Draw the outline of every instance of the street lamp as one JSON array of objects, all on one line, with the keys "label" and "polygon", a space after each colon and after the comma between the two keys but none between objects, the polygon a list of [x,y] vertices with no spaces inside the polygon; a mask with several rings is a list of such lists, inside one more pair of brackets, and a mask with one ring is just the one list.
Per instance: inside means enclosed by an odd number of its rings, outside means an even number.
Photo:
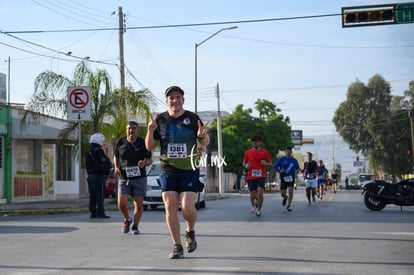
[{"label": "street lamp", "polygon": [[237,26],[233,26],[231,27],[223,28],[214,33],[201,42],[197,44],[196,42],[195,47],[195,113],[197,113],[197,50],[199,46],[200,46],[208,40],[215,36],[221,32],[227,30],[237,29]]}]

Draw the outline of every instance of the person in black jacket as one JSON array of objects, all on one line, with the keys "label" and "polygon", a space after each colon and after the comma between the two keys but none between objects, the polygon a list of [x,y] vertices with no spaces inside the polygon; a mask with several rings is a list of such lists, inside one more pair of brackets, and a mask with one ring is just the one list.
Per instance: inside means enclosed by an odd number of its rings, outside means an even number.
[{"label": "person in black jacket", "polygon": [[94,133],[90,138],[90,142],[91,146],[90,149],[86,155],[86,168],[88,176],[87,178],[89,193],[89,204],[90,218],[111,218],[105,214],[104,206],[105,192],[106,176],[108,176],[112,167],[112,164],[109,158],[107,157],[102,149],[102,147],[105,137],[100,133]]}]

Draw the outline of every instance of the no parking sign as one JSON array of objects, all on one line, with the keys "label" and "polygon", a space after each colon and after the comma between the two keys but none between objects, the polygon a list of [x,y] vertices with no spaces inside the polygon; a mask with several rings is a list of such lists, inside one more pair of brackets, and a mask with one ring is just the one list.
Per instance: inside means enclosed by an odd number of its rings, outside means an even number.
[{"label": "no parking sign", "polygon": [[79,86],[77,87],[69,87],[67,91],[68,95],[67,116],[68,121],[91,121],[91,105],[90,101],[91,95],[91,87],[87,86]]}]

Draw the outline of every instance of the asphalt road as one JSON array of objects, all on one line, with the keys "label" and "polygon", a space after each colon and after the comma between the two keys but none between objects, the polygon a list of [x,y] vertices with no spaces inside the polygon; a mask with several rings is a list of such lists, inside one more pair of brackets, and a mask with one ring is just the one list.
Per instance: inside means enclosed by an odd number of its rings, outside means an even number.
[{"label": "asphalt road", "polygon": [[184,259],[172,260],[166,258],[172,247],[165,223],[164,209],[145,211],[140,228],[142,235],[121,234],[121,215],[116,211],[110,211],[111,219],[91,220],[86,213],[73,213],[54,215],[9,216],[0,218],[0,274],[296,274],[414,274],[414,207],[407,207],[401,212],[399,207],[387,206],[383,211],[373,212],[364,207],[359,191],[341,191],[335,194],[330,193],[322,200],[309,207],[306,202],[302,190],[296,190],[292,213],[283,208],[278,193],[266,194],[264,208],[260,219],[250,212],[247,194],[234,195],[227,199],[208,201],[206,208],[199,211],[196,232],[199,248],[191,254],[186,253]]}]

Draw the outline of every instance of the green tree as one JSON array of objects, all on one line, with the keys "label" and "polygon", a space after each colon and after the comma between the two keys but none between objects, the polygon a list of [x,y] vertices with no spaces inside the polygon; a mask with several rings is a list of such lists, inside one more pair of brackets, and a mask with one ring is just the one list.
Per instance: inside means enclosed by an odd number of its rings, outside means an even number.
[{"label": "green tree", "polygon": [[[148,89],[136,91],[131,87],[127,87],[124,89],[115,89],[112,94],[112,102],[113,106],[108,111],[107,115],[110,119],[110,123],[105,123],[102,127],[101,132],[110,139],[113,144],[119,138],[125,135],[125,131],[128,120],[136,120],[139,118],[145,118],[146,123],[149,123],[150,106],[154,104],[153,96]],[[145,136],[146,132],[146,128],[144,128],[138,132],[141,137]]]},{"label": "green tree", "polygon": [[[227,117],[223,118],[221,124],[222,132],[223,154],[227,164],[224,168],[225,172],[232,172],[240,175],[242,169],[242,161],[245,151],[252,146],[251,137],[259,133],[263,138],[262,147],[269,151],[272,157],[272,161],[276,160],[277,153],[284,148],[292,145],[290,137],[291,128],[289,125],[289,118],[282,115],[280,110],[276,105],[269,101],[260,99],[255,102],[255,107],[259,114],[259,118],[252,115],[253,111],[251,108],[243,109],[243,105],[238,105],[232,114]],[[211,125],[211,135],[212,139],[209,148],[210,151],[215,151],[217,147],[217,119]]]},{"label": "green tree", "polygon": [[376,75],[368,81],[371,83],[367,86],[358,80],[349,86],[346,101],[341,103],[335,113],[333,120],[337,131],[350,146],[351,149],[365,153],[368,148],[372,148],[373,144],[372,136],[370,130],[370,123],[382,118],[389,110],[389,106],[391,97],[389,84],[384,81],[380,75]]},{"label": "green tree", "polygon": [[361,151],[364,155],[369,157],[371,167],[376,170],[380,170],[399,177],[403,174],[408,173],[412,167],[412,160],[408,161],[406,152],[409,145],[410,136],[409,119],[407,113],[408,109],[412,109],[412,89],[414,85],[410,84],[410,90],[405,92],[405,97],[393,97],[391,94],[391,88],[388,82],[383,79],[380,75],[376,74],[369,81],[367,85],[357,80],[349,86],[346,100],[340,104],[334,115],[333,121],[338,132],[355,152]]},{"label": "green tree", "polygon": [[[243,105],[238,105],[230,116],[223,118],[221,122],[222,136],[223,155],[225,158],[227,166],[224,167],[225,172],[233,172],[239,174],[242,168],[243,148],[251,144],[249,141],[251,137],[249,134],[255,126],[255,119],[252,115],[252,108],[243,109]],[[210,152],[213,151],[217,151],[217,119],[211,123],[211,141],[209,147]]]}]

